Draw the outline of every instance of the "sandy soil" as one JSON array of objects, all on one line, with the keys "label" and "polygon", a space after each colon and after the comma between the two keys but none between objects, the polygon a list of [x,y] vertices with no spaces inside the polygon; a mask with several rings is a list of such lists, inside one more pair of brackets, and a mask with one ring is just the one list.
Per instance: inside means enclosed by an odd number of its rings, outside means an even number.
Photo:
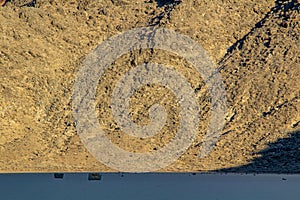
[{"label": "sandy soil", "polygon": [[[152,26],[169,28],[192,38],[204,47],[218,66],[225,85],[228,103],[227,120],[221,138],[212,152],[203,160],[197,156],[206,130],[210,112],[209,95],[206,91],[196,92],[201,110],[201,119],[197,137],[191,147],[175,163],[160,171],[209,171],[246,165],[261,156],[259,152],[265,149],[271,144],[300,130],[300,62],[299,51],[300,29],[299,3],[295,0],[285,1],[263,0],[255,1],[245,0],[241,1],[225,0],[221,1],[199,0],[184,1],[179,4],[160,5],[162,1],[140,0],[110,0],[105,1],[87,0],[71,0],[64,2],[56,0],[38,0],[34,7],[19,7],[29,1],[16,0],[7,2],[5,6],[0,8],[0,153],[0,172],[67,171],[115,171],[95,159],[83,145],[77,133],[72,112],[72,96],[74,81],[85,57],[105,39],[133,28]],[[109,138],[123,149],[136,152],[155,151],[168,143],[172,138],[178,122],[178,107],[171,92],[157,85],[141,88],[133,97],[131,101],[133,118],[137,123],[147,124],[149,117],[145,108],[156,102],[166,106],[168,113],[167,125],[153,138],[143,140],[126,135],[119,129],[114,121],[109,105],[109,97],[118,78],[129,69],[145,61],[160,62],[172,66],[187,77],[195,89],[203,86],[203,80],[198,76],[193,76],[187,63],[181,58],[166,52],[146,50],[132,52],[122,56],[114,63],[100,80],[96,98],[98,119]],[[291,168],[283,163],[270,172],[300,172],[300,167]],[[266,162],[261,166],[271,169],[270,163]]]}]

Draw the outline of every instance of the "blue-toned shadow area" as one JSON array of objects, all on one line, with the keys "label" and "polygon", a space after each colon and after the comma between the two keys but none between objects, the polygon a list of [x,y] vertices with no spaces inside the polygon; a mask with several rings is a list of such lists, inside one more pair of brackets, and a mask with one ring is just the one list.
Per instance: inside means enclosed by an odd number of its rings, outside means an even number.
[{"label": "blue-toned shadow area", "polygon": [[289,133],[289,137],[285,138],[279,138],[276,142],[268,144],[268,148],[258,152],[259,157],[255,159],[246,165],[230,168],[217,170],[217,172],[222,172],[245,173],[277,173],[296,174],[300,174],[300,131],[294,131],[296,132]]}]

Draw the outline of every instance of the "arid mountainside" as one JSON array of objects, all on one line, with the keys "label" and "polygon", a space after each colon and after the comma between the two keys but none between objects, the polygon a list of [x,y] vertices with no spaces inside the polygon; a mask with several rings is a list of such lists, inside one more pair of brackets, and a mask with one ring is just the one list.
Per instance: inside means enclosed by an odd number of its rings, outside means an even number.
[{"label": "arid mountainside", "polygon": [[[295,173],[300,171],[300,164],[290,160],[299,160],[299,155],[294,153],[298,149],[299,137],[294,137],[294,142],[284,143],[285,139],[293,137],[300,129],[300,46],[300,23],[299,1],[295,0],[284,1],[264,0],[255,1],[245,0],[240,1],[230,0],[215,1],[205,0],[185,0],[181,2],[144,0],[106,0],[102,1],[90,0],[72,0],[68,1],[48,0],[38,0],[34,6],[21,6],[31,1],[19,0],[10,0],[0,10],[0,172],[99,171],[115,171],[100,162],[91,155],[78,136],[72,112],[72,96],[76,77],[86,56],[96,48],[100,43],[113,36],[135,28],[152,26],[170,29],[187,36],[203,46],[218,68],[225,86],[227,101],[226,124],[214,149],[204,159],[198,156],[209,121],[211,105],[209,95],[201,78],[182,57],[160,50],[133,51],[123,55],[114,62],[100,79],[96,99],[96,110],[99,122],[108,137],[114,144],[127,151],[138,152],[157,151],[171,141],[178,127],[180,112],[174,94],[165,88],[157,85],[150,85],[140,88],[132,97],[130,111],[135,122],[145,125],[149,122],[148,108],[155,103],[163,105],[168,113],[165,127],[152,138],[142,139],[125,135],[114,120],[110,106],[110,97],[119,78],[129,70],[144,62],[162,63],[171,66],[186,77],[192,86],[198,99],[200,111],[200,119],[197,136],[188,150],[175,162],[160,171],[212,171],[226,169],[242,172],[284,172]],[[272,151],[267,159],[259,159],[260,163],[254,167],[247,167],[252,162],[262,157],[262,152],[277,142],[277,150]],[[282,159],[282,155],[286,155],[286,160]]]}]

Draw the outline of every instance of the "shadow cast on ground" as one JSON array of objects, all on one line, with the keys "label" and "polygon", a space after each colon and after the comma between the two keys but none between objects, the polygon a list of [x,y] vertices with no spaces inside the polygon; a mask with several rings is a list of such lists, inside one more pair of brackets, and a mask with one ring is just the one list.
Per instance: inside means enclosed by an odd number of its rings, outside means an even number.
[{"label": "shadow cast on ground", "polygon": [[260,157],[255,159],[250,163],[246,165],[236,167],[217,170],[217,172],[222,172],[245,173],[286,173],[291,174],[300,173],[300,131],[296,131],[291,133],[290,132],[290,137],[280,139],[273,143],[269,143],[269,147],[259,152]]}]

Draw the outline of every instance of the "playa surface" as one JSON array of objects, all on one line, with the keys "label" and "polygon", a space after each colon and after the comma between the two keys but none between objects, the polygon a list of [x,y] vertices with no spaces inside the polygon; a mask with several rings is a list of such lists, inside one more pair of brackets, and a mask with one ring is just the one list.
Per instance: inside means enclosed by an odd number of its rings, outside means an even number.
[{"label": "playa surface", "polygon": [[173,93],[166,88],[155,84],[142,87],[133,95],[130,106],[133,121],[141,125],[146,125],[149,121],[148,108],[155,103],[163,105],[168,113],[165,126],[152,138],[140,139],[123,133],[114,120],[110,105],[110,97],[119,78],[130,69],[144,62],[162,63],[173,67],[189,81],[195,91],[200,109],[200,119],[196,137],[192,144],[177,161],[159,171],[172,172],[201,171],[213,171],[295,173],[300,173],[299,151],[300,145],[300,25],[299,0],[284,1],[264,0],[255,1],[247,0],[238,1],[228,0],[220,1],[198,0],[164,4],[163,1],[143,0],[109,0],[105,1],[87,0],[72,0],[64,2],[58,0],[38,1],[34,7],[21,6],[30,1],[16,0],[7,2],[0,10],[0,172],[103,171],[115,171],[95,158],[83,144],[77,132],[72,109],[72,96],[77,73],[82,66],[83,61],[100,43],[113,36],[135,28],[152,26],[170,29],[190,37],[204,48],[218,68],[223,80],[227,100],[226,123],[214,148],[206,157],[200,159],[199,154],[209,123],[211,107],[209,93],[200,75],[195,74],[190,65],[181,56],[159,50],[145,50],[128,52],[117,59],[100,79],[95,100],[97,117],[100,124],[106,135],[114,144],[127,151],[138,153],[158,151],[171,141],[179,125],[179,108]]}]

